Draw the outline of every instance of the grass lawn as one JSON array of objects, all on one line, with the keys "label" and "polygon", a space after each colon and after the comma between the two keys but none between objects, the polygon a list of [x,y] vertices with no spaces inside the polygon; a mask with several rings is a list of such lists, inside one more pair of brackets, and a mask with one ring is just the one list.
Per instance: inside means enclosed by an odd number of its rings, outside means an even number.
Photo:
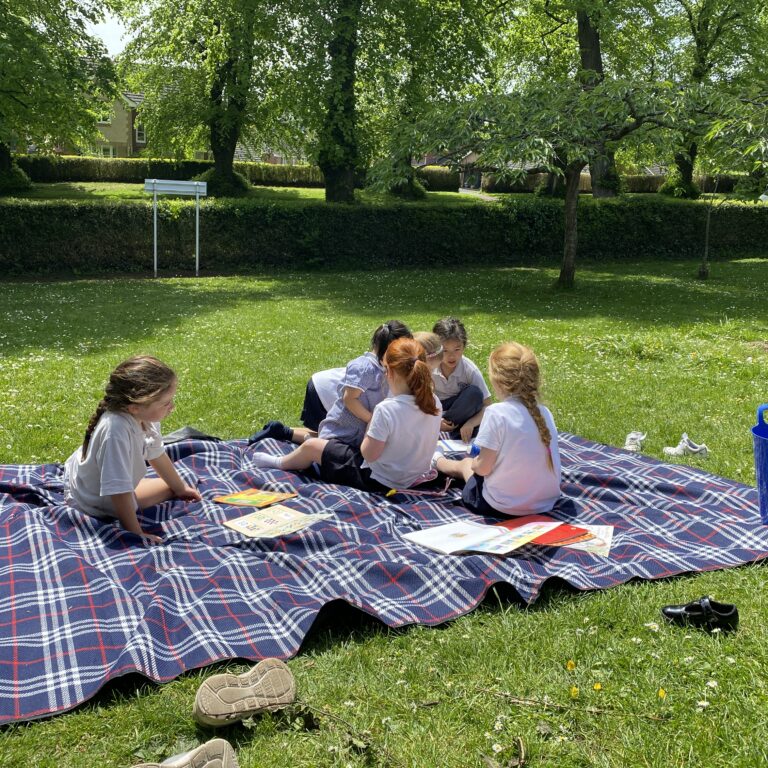
[{"label": "grass lawn", "polygon": [[[764,295],[768,258],[713,263],[712,280],[697,282],[694,263],[580,265],[578,290],[562,294],[551,287],[557,270],[540,268],[416,272],[281,274],[195,279],[118,279],[44,283],[5,282],[0,316],[0,463],[61,461],[77,446],[109,372],[121,359],[138,352],[154,353],[176,368],[181,380],[175,413],[163,424],[168,431],[188,423],[224,437],[244,437],[271,417],[296,422],[307,377],[315,370],[343,363],[364,350],[377,323],[395,316],[422,330],[449,312],[463,318],[470,335],[469,357],[482,365],[493,345],[511,337],[532,345],[542,361],[548,400],[560,429],[618,446],[631,429],[647,431],[646,452],[657,457],[684,432],[710,447],[712,456],[695,464],[745,483],[755,482],[750,432],[757,404],[768,400],[768,330]],[[244,768],[297,766],[414,767],[513,766],[522,742],[528,766],[756,766],[768,760],[762,717],[768,700],[768,608],[762,565],[657,582],[642,582],[590,594],[575,594],[553,585],[530,609],[493,595],[479,610],[442,628],[390,631],[354,616],[315,628],[291,666],[297,678],[302,706],[225,730]],[[158,760],[212,737],[189,717],[195,690],[208,669],[159,687],[132,676],[109,686],[96,699],[68,715],[0,730],[0,766],[127,766],[143,760]],[[719,637],[657,625],[660,606],[705,595],[738,604],[743,622],[737,634]]]},{"label": "grass lawn", "polygon": [[[152,196],[143,191],[145,185],[109,182],[59,182],[55,183],[37,183],[29,190],[13,194],[7,197],[39,200],[134,200],[151,201]],[[279,187],[255,186],[249,191],[248,199],[270,202],[291,202],[324,201],[325,190],[319,188]],[[439,206],[449,204],[476,204],[484,202],[475,195],[446,192],[429,192],[426,200],[416,203],[397,200],[404,205],[422,205]],[[359,190],[355,193],[360,202],[371,204],[390,203],[398,199],[366,190]]]}]

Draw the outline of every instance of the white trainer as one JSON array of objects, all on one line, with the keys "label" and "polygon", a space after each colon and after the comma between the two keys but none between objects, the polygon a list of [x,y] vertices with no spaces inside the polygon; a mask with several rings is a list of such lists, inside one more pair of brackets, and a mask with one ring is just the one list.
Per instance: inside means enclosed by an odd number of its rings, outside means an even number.
[{"label": "white trainer", "polygon": [[160,763],[145,763],[135,766],[135,768],[238,768],[238,763],[233,747],[224,739],[213,739],[188,752],[169,758]]},{"label": "white trainer", "polygon": [[642,444],[646,437],[647,433],[643,433],[638,431],[633,431],[627,434],[625,441],[624,449],[633,452],[638,452],[642,450]]},{"label": "white trainer", "polygon": [[664,455],[678,457],[689,455],[696,455],[705,458],[709,455],[709,451],[706,445],[702,444],[696,444],[688,437],[687,433],[683,433],[680,441],[676,447],[665,447],[663,450]]}]

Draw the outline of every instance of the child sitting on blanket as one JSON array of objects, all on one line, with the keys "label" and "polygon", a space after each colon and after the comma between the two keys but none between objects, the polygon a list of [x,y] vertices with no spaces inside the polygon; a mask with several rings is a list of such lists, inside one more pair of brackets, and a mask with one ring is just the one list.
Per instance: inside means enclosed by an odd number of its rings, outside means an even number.
[{"label": "child sitting on blanket", "polygon": [[431,370],[438,366],[442,362],[443,350],[441,339],[437,334],[430,332],[413,332],[413,338],[424,348],[427,364]]},{"label": "child sitting on blanket", "polygon": [[291,428],[278,421],[267,422],[263,429],[249,438],[251,444],[267,438],[293,442],[300,445],[308,438],[319,436],[327,439],[334,437],[355,447],[359,447],[374,407],[386,396],[386,382],[381,362],[390,343],[399,338],[410,338],[411,334],[407,326],[398,320],[390,320],[377,328],[372,337],[370,351],[348,363],[345,369],[331,369],[314,374],[308,383],[301,417],[305,427]]},{"label": "child sitting on blanket", "polygon": [[476,457],[454,461],[435,453],[434,465],[440,472],[465,480],[463,503],[471,509],[482,514],[518,515],[548,512],[560,496],[560,461],[556,428],[551,412],[539,403],[540,375],[538,362],[532,350],[518,343],[510,342],[496,348],[489,358],[489,375],[495,393],[500,402],[489,406],[485,411],[475,443],[481,449]]},{"label": "child sitting on blanket", "polygon": [[433,454],[439,437],[440,421],[439,402],[433,393],[432,380],[422,347],[412,339],[400,338],[389,345],[383,361],[390,396],[376,405],[362,443],[359,448],[334,436],[310,438],[287,456],[277,457],[264,453],[256,453],[252,459],[257,466],[295,471],[309,468],[314,463],[319,464],[321,477],[324,481],[352,486],[364,490],[379,492],[410,487],[427,479]]},{"label": "child sitting on blanket", "polygon": [[491,402],[490,392],[478,367],[463,355],[468,339],[465,327],[458,318],[446,317],[436,322],[432,330],[441,340],[443,351],[442,357],[432,369],[435,391],[441,402],[443,410],[442,430],[450,432],[452,438],[460,438],[469,443],[476,428],[480,424],[484,410]]},{"label": "child sitting on blanket", "polygon": [[[88,424],[83,444],[68,459],[65,466],[66,501],[86,514],[103,519],[118,519],[125,529],[155,543],[162,539],[142,531],[137,518],[137,509],[144,509],[175,497],[189,501],[200,501],[201,494],[181,478],[165,452],[158,424],[173,411],[178,379],[172,369],[154,357],[138,356],[124,361],[111,373],[104,395]],[[160,478],[146,479],[146,461],[155,469]]]}]

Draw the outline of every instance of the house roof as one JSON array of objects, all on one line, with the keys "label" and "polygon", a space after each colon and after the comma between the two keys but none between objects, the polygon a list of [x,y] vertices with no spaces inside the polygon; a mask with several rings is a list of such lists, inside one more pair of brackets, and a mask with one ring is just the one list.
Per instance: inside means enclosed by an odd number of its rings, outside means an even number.
[{"label": "house roof", "polygon": [[135,108],[139,106],[143,103],[144,99],[144,93],[138,93],[122,92],[123,98],[127,101],[130,106]]}]

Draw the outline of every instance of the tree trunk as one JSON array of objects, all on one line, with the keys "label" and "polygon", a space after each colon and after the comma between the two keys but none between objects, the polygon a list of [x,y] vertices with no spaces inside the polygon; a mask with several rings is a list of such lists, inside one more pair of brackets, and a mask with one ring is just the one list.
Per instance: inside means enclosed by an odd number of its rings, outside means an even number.
[{"label": "tree trunk", "polygon": [[361,0],[340,0],[333,22],[332,38],[329,44],[330,75],[325,98],[326,110],[320,137],[318,153],[318,164],[325,177],[326,189],[325,202],[353,203],[355,175],[359,160],[357,140],[355,83],[356,77],[356,61],[358,46],[358,28]]},{"label": "tree trunk", "polygon": [[693,184],[693,176],[698,150],[697,142],[691,141],[684,152],[676,152],[674,159],[682,182],[687,186]]},{"label": "tree trunk", "polygon": [[575,283],[575,261],[578,243],[577,216],[580,174],[585,164],[581,162],[576,162],[568,165],[565,172],[566,193],[564,211],[564,243],[563,260],[557,286],[564,288],[573,288]]},{"label": "tree trunk", "polygon": [[219,179],[231,182],[234,178],[234,170],[233,166],[235,149],[239,136],[239,131],[226,124],[226,120],[214,120],[210,122],[211,145],[214,161],[214,170]]},{"label": "tree trunk", "polygon": [[589,166],[591,179],[592,195],[596,198],[602,198],[617,197],[619,192],[620,184],[620,179],[616,169],[614,152],[603,145],[603,154],[591,160]]},{"label": "tree trunk", "polygon": [[[581,68],[581,80],[584,88],[591,88],[604,79],[604,72],[599,31],[594,25],[592,19],[586,11],[580,9],[577,13],[577,35],[579,47]],[[589,163],[592,188],[593,197],[617,197],[619,189],[619,177],[616,169],[614,152],[603,145],[598,156]]]},{"label": "tree trunk", "polygon": [[0,142],[0,175],[9,173],[12,166],[12,157],[9,146],[7,144]]}]

